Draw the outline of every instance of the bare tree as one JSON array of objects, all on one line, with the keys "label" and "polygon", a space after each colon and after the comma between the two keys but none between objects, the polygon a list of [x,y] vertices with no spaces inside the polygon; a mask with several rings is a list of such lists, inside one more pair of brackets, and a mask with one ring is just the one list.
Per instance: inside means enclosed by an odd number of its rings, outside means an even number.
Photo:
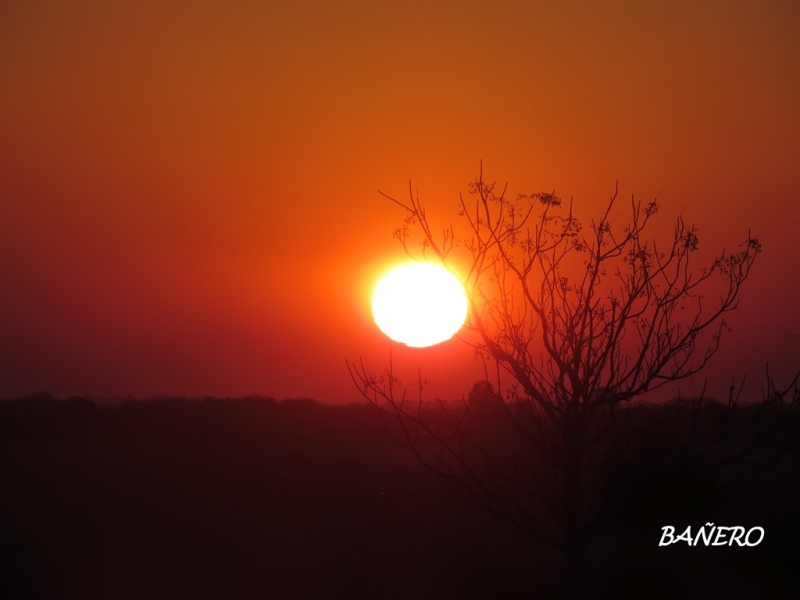
[{"label": "bare tree", "polygon": [[[477,355],[492,364],[494,386],[484,383],[472,390],[475,397],[460,413],[423,401],[421,375],[413,402],[393,374],[392,365],[376,376],[361,363],[347,365],[360,392],[379,410],[390,433],[426,465],[464,491],[472,502],[537,539],[562,549],[570,575],[580,571],[587,542],[597,527],[601,510],[594,462],[602,443],[617,426],[617,407],[641,395],[699,372],[715,354],[728,327],[724,316],[737,306],[740,291],[762,246],[750,233],[735,252],[722,252],[707,263],[697,267],[698,229],[678,218],[671,236],[663,243],[647,238],[646,232],[658,210],[658,202],[641,203],[632,198],[626,209],[614,193],[601,215],[584,227],[568,205],[552,192],[510,197],[506,189],[484,180],[482,170],[458,205],[468,235],[460,238],[452,225],[437,236],[424,207],[409,185],[408,201],[384,195],[407,212],[395,235],[410,256],[416,254],[410,243],[414,231],[421,231],[421,255],[449,264],[460,251],[469,265],[463,280],[470,302],[463,340],[474,347]],[[487,436],[486,425],[492,418],[474,418],[488,403],[497,407],[502,435]],[[624,225],[618,220],[622,211],[628,214]]]}]

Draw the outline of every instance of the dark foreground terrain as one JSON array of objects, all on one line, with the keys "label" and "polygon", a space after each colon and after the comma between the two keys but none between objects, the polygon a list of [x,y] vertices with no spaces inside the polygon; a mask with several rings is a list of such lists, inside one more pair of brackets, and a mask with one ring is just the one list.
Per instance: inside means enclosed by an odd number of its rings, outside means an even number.
[{"label": "dark foreground terrain", "polygon": [[[800,462],[792,451],[755,483],[739,491],[720,490],[668,470],[628,469],[608,526],[589,547],[587,572],[582,582],[563,582],[561,556],[464,503],[444,482],[421,467],[411,455],[387,439],[370,405],[333,407],[306,400],[277,402],[267,398],[224,400],[162,400],[100,407],[81,398],[61,401],[42,396],[0,403],[0,598],[243,598],[545,598],[566,596],[600,598],[800,598]],[[755,548],[658,546],[662,525],[699,527],[705,523],[765,527],[765,540]]]}]

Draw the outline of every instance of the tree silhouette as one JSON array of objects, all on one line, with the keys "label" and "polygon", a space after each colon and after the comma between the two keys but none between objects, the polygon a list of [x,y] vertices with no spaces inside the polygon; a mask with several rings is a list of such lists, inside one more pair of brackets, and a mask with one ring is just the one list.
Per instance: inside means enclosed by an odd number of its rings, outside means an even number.
[{"label": "tree silhouette", "polygon": [[[762,246],[750,233],[736,252],[723,252],[697,268],[698,230],[678,217],[671,237],[663,244],[645,236],[658,208],[657,200],[644,204],[631,198],[626,224],[621,223],[617,190],[600,216],[585,227],[573,213],[572,200],[567,205],[554,193],[521,194],[511,199],[506,190],[484,180],[482,169],[458,207],[468,235],[460,238],[452,225],[436,236],[428,214],[409,184],[409,200],[403,201],[382,194],[407,212],[395,235],[410,256],[415,254],[410,244],[414,230],[422,231],[421,253],[448,265],[460,252],[469,264],[463,281],[471,303],[463,337],[496,372],[496,390],[487,381],[475,386],[460,416],[422,401],[423,379],[417,380],[417,398],[412,401],[389,367],[375,375],[361,363],[347,365],[360,392],[379,410],[393,436],[417,455],[424,464],[465,491],[468,498],[483,509],[564,552],[568,574],[580,573],[587,543],[599,524],[602,505],[598,482],[605,441],[617,425],[617,407],[643,394],[699,372],[717,351],[728,328],[724,315],[736,308],[740,291]],[[489,437],[476,426],[474,416],[493,405],[504,415],[503,435]]]}]

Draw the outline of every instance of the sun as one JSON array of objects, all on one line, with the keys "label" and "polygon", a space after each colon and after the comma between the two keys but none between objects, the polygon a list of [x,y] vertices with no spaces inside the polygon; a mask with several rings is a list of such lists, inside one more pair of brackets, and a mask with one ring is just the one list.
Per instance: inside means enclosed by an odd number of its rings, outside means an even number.
[{"label": "sun", "polygon": [[375,290],[372,301],[373,316],[378,327],[391,339],[413,347],[427,347],[450,339],[462,326],[467,316],[467,297],[463,286],[453,273],[443,267],[425,263],[412,263],[395,268],[383,277]]}]

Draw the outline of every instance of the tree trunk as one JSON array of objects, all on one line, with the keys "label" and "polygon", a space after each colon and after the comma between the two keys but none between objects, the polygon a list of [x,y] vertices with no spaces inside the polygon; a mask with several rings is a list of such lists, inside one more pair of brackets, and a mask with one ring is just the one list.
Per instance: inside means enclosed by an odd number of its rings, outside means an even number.
[{"label": "tree trunk", "polygon": [[580,417],[576,416],[573,423],[568,424],[565,432],[564,463],[564,544],[565,572],[569,583],[577,583],[583,575],[584,567],[586,541],[583,529],[582,516],[581,472],[583,453],[583,433]]}]

